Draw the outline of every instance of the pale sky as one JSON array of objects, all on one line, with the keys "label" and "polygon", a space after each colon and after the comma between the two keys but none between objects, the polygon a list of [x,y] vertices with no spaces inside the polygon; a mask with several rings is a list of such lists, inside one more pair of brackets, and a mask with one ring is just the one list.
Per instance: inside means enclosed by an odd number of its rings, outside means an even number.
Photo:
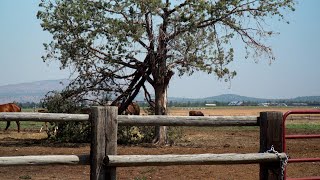
[{"label": "pale sky", "polygon": [[[225,83],[217,80],[216,76],[209,76],[203,73],[197,73],[190,77],[181,77],[174,76],[170,84],[168,95],[172,97],[190,97],[195,98],[212,96],[230,93],[239,95],[263,98],[290,98],[300,96],[320,96],[320,33],[320,0],[299,0],[295,12],[291,12],[285,17],[291,24],[280,23],[275,19],[270,26],[272,30],[275,30],[281,34],[269,40],[268,43],[273,49],[276,59],[270,66],[267,60],[262,58],[257,64],[251,59],[245,60],[241,49],[234,47],[236,52],[236,58],[232,65],[238,74],[230,83]],[[69,70],[60,71],[58,62],[44,63],[41,58],[44,53],[43,43],[48,43],[50,40],[50,36],[47,32],[43,32],[40,26],[40,21],[35,17],[38,10],[38,0],[29,1],[23,0],[0,0],[0,9],[0,86],[4,85],[45,80],[50,80],[68,78],[70,74]]]}]

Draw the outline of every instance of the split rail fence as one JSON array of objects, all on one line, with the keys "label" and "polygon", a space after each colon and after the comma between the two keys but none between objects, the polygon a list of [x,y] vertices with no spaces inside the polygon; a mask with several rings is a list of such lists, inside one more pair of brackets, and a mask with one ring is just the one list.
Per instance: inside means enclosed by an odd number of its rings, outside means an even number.
[{"label": "split rail fence", "polygon": [[[260,179],[282,179],[284,174],[283,163],[287,157],[283,150],[283,142],[282,133],[283,129],[281,112],[261,112],[259,117],[253,116],[204,116],[200,117],[190,116],[131,116],[117,115],[117,107],[109,106],[91,107],[91,115],[85,114],[70,114],[48,113],[0,113],[0,121],[35,121],[42,122],[81,121],[91,121],[92,131],[92,137],[90,155],[45,155],[0,157],[0,166],[31,165],[46,165],[53,164],[74,165],[78,164],[85,165],[90,165],[90,179],[94,180],[99,179],[116,179],[116,167],[142,166],[157,166],[180,165],[202,165],[245,164],[260,163]],[[117,155],[117,131],[118,125],[153,126],[260,126],[260,148],[259,153],[239,154],[212,154],[164,155]],[[276,153],[265,153],[273,147]]]}]

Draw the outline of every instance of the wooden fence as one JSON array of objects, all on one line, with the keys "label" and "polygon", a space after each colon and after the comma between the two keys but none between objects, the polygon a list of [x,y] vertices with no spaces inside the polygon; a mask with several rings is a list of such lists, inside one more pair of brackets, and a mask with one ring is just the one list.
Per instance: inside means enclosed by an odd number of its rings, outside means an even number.
[{"label": "wooden fence", "polygon": [[[77,164],[90,165],[90,179],[116,179],[116,167],[141,166],[157,166],[180,165],[205,165],[228,164],[245,164],[260,163],[260,179],[280,179],[283,174],[283,170],[280,161],[286,160],[286,155],[283,151],[282,146],[282,112],[261,112],[260,117],[250,116],[204,116],[200,117],[180,116],[129,116],[117,115],[117,107],[108,106],[104,107],[91,107],[91,116],[84,114],[35,113],[0,113],[0,121],[14,120],[25,121],[86,121],[90,120],[92,125],[92,137],[90,155],[57,155],[0,157],[0,166],[27,165],[40,165],[57,164],[72,165]],[[117,131],[118,125],[153,126],[236,126],[260,126],[260,149],[259,153],[240,154],[207,154],[171,155],[117,155]],[[264,153],[273,146],[278,153]]]}]

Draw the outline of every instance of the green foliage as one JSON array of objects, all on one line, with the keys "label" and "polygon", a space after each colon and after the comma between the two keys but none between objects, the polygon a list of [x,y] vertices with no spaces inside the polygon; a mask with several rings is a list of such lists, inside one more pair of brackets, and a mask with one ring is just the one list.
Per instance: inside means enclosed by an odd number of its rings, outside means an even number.
[{"label": "green foliage", "polygon": [[70,99],[64,98],[63,93],[64,92],[51,91],[50,93],[49,91],[41,101],[41,103],[42,107],[47,109],[50,113],[72,113],[76,112],[79,108],[79,106],[77,106],[77,102],[72,101],[72,99]]},{"label": "green foliage", "polygon": [[35,108],[40,106],[40,104],[39,103],[31,102],[25,102],[21,103],[19,102],[15,102],[16,104],[20,106],[20,107],[24,109],[27,108]]},{"label": "green foliage", "polygon": [[[152,143],[155,133],[155,129],[154,127],[146,126],[119,126],[118,129],[118,143],[121,144],[131,144],[148,143]],[[183,128],[179,127],[168,127],[167,135],[169,144],[173,144],[181,139],[183,135]]]},{"label": "green foliage", "polygon": [[[49,132],[47,132],[49,139],[52,139],[63,142],[90,142],[91,138],[91,129],[90,122],[50,122]],[[80,111],[83,106],[78,102],[63,97],[63,92],[59,93],[60,92],[49,92],[41,102],[43,107],[47,109],[51,113],[80,113]],[[55,127],[58,127],[58,129],[55,133]]]},{"label": "green foliage", "polygon": [[154,128],[147,126],[119,126],[118,129],[118,143],[121,144],[132,144],[147,143],[151,143],[154,136]]},{"label": "green foliage", "polygon": [[55,123],[51,125],[56,126],[58,126],[58,129],[56,134],[54,134],[54,130],[52,128],[49,132],[51,133],[50,138],[56,140],[56,141],[65,142],[79,143],[86,142],[91,142],[91,127],[89,122],[64,122],[62,123]]}]

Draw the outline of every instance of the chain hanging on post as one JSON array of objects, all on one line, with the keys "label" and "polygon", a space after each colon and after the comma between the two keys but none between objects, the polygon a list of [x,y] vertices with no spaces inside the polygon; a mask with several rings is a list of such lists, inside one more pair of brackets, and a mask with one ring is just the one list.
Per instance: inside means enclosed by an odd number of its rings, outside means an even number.
[{"label": "chain hanging on post", "polygon": [[278,151],[275,150],[273,145],[271,145],[271,148],[264,153],[269,153],[276,154],[280,160],[281,172],[281,180],[284,180],[285,179],[284,176],[285,169],[288,162],[288,158],[289,159],[287,155],[286,155],[284,159],[281,158]]}]

